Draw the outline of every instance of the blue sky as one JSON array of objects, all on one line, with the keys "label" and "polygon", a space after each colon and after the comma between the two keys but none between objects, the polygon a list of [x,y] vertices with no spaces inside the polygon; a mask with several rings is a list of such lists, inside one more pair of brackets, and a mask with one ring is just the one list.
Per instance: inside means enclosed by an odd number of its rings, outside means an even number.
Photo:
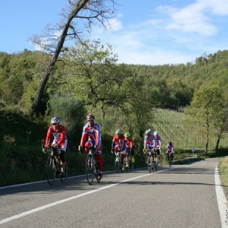
[{"label": "blue sky", "polygon": [[[116,17],[110,21],[113,29],[104,31],[97,27],[93,29],[89,39],[100,39],[103,44],[109,43],[118,57],[120,63],[135,64],[160,65],[167,64],[177,64],[191,62],[202,55],[207,54],[212,54],[220,50],[228,50],[228,0],[114,0],[119,4],[116,8]],[[15,53],[22,52],[25,48],[31,50],[36,50],[35,46],[31,44],[28,38],[36,34],[41,34],[43,30],[48,23],[54,24],[59,22],[61,18],[60,14],[63,7],[67,5],[68,0],[0,0],[0,52]]]}]

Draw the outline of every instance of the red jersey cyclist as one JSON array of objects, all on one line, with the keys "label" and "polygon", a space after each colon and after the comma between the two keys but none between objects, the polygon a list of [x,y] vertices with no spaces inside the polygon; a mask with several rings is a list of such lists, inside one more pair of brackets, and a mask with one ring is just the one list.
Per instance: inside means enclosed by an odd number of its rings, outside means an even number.
[{"label": "red jersey cyclist", "polygon": [[65,175],[63,170],[63,166],[64,168],[66,164],[65,159],[65,154],[67,146],[67,141],[66,130],[64,126],[60,124],[60,118],[56,116],[51,119],[51,124],[52,124],[48,129],[46,136],[45,144],[44,148],[49,148],[50,142],[52,135],[54,138],[54,139],[51,145],[54,147],[53,150],[56,150],[56,148],[60,148],[60,156],[61,162],[60,161],[61,170],[61,174],[59,175],[63,176]]},{"label": "red jersey cyclist", "polygon": [[129,156],[130,154],[133,164],[135,160],[134,159],[134,142],[132,138],[131,137],[131,136],[129,132],[127,132],[124,134],[125,138],[126,149],[127,153],[129,150]]},{"label": "red jersey cyclist", "polygon": [[125,166],[125,157],[126,149],[125,138],[120,129],[118,129],[117,128],[116,133],[113,138],[111,148],[111,153],[115,152],[115,155],[118,151],[119,150],[121,154],[122,165],[123,164],[122,170],[124,170]]},{"label": "red jersey cyclist", "polygon": [[78,148],[79,152],[82,146],[83,148],[85,145],[85,152],[87,153],[89,152],[89,148],[87,147],[92,147],[96,148],[96,160],[97,158],[99,172],[98,177],[100,179],[102,178],[102,174],[103,162],[101,154],[102,154],[102,148],[101,135],[100,128],[99,124],[94,122],[95,120],[95,118],[93,114],[88,114],[87,117],[87,123],[84,125],[81,138],[80,144]]}]

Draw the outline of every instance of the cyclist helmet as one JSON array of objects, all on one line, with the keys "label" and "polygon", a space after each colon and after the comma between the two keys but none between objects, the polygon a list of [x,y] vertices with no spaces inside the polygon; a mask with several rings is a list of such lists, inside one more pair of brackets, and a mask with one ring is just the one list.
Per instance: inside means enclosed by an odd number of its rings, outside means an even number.
[{"label": "cyclist helmet", "polygon": [[119,129],[117,129],[116,132],[116,134],[121,134],[121,130]]},{"label": "cyclist helmet", "polygon": [[158,136],[159,135],[158,131],[155,131],[154,134],[154,136]]},{"label": "cyclist helmet", "polygon": [[150,134],[151,134],[151,129],[149,129],[145,131],[145,135]]},{"label": "cyclist helmet", "polygon": [[93,114],[88,114],[87,117],[87,122],[89,120],[93,120],[94,122],[95,118]]},{"label": "cyclist helmet", "polygon": [[172,146],[172,142],[169,142],[169,145]]},{"label": "cyclist helmet", "polygon": [[51,119],[51,123],[54,124],[60,123],[60,121],[59,117],[56,116]]},{"label": "cyclist helmet", "polygon": [[130,133],[128,132],[127,132],[123,135],[126,137],[130,137]]}]

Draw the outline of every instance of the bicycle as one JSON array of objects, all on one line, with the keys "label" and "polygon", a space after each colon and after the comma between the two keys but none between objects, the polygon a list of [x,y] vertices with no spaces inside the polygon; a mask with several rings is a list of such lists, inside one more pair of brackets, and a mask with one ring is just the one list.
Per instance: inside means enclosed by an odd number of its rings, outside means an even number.
[{"label": "bicycle", "polygon": [[173,159],[173,153],[172,152],[168,152],[168,161],[169,167],[171,167]]},{"label": "bicycle", "polygon": [[46,154],[48,154],[48,156],[45,167],[46,171],[46,175],[47,179],[49,185],[54,185],[54,183],[57,177],[57,174],[59,177],[61,182],[64,183],[67,179],[68,171],[68,167],[66,161],[64,168],[63,166],[64,176],[61,175],[61,170],[62,162],[60,158],[60,152],[61,154],[60,148],[51,147],[49,148],[45,148],[42,146],[43,147],[42,152]]},{"label": "bicycle", "polygon": [[96,156],[94,156],[96,149],[91,147],[83,147],[83,149],[88,148],[89,150],[88,154],[86,155],[85,162],[85,172],[87,181],[89,185],[92,185],[95,177],[98,183],[100,182],[100,178],[98,178],[99,171],[97,161]]},{"label": "bicycle", "polygon": [[146,150],[147,157],[147,161],[148,171],[150,174],[153,170],[154,173],[153,155],[153,149],[150,149]]},{"label": "bicycle", "polygon": [[117,152],[115,154],[114,169],[117,174],[120,170],[122,170],[121,154],[120,150],[117,150]]},{"label": "bicycle", "polygon": [[131,151],[129,148],[127,148],[125,158],[125,167],[126,171],[132,171],[133,169],[133,164],[132,160]]},{"label": "bicycle", "polygon": [[153,160],[155,171],[158,171],[158,162],[159,164],[158,159],[158,151],[160,151],[160,149],[158,148],[156,148],[153,150],[154,152]]}]

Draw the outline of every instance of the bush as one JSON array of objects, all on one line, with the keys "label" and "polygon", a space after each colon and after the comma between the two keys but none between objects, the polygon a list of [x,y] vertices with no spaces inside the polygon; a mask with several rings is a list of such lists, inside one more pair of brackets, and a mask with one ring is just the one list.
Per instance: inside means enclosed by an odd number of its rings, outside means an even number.
[{"label": "bush", "polygon": [[46,118],[47,119],[47,123],[50,123],[51,118],[55,116],[59,116],[60,118],[61,124],[65,126],[66,128],[68,140],[69,145],[73,146],[75,144],[79,145],[83,124],[84,123],[86,119],[85,117],[87,113],[85,108],[83,104],[77,99],[76,98],[69,95],[61,96],[57,94],[52,97],[51,98],[49,102],[48,114]]}]

